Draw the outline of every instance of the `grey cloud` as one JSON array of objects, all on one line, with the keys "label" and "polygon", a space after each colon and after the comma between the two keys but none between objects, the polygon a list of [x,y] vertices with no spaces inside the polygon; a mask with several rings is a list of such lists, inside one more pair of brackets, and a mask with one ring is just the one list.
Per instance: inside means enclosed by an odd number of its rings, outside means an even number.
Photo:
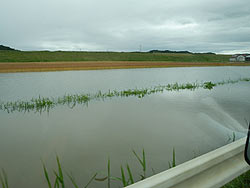
[{"label": "grey cloud", "polygon": [[250,21],[250,5],[247,0],[242,0],[238,1],[232,0],[167,0],[169,1],[159,0],[152,1],[146,0],[108,0],[104,1],[90,0],[22,0],[18,1],[14,0],[1,0],[0,15],[0,43],[24,50],[42,50],[46,49],[53,50],[100,50],[129,51],[138,50],[141,44],[144,50],[156,49],[187,50],[198,52],[206,51],[221,52],[225,53],[236,50],[241,51],[250,50]]}]

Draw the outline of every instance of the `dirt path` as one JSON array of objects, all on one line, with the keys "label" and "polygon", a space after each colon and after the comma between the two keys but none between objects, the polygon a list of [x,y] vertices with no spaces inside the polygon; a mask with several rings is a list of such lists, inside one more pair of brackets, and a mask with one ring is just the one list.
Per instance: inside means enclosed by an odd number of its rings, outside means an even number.
[{"label": "dirt path", "polygon": [[213,66],[250,66],[250,63],[228,63],[230,62],[222,63],[216,63],[210,62],[212,63],[202,62],[169,62],[149,61],[85,61],[81,62],[29,62],[25,63],[21,62],[10,63],[0,63],[0,73],[15,72],[31,72],[50,71],[54,71],[77,70],[85,70],[108,69],[113,69],[134,68],[146,68],[169,67],[190,67]]}]

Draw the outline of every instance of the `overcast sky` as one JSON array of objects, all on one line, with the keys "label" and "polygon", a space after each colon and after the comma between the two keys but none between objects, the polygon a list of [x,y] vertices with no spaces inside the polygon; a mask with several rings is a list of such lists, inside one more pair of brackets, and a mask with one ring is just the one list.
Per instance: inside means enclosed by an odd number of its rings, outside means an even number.
[{"label": "overcast sky", "polygon": [[147,51],[152,49],[187,50],[195,52],[207,52],[209,51],[219,53],[250,52],[250,0],[0,0],[0,44],[6,45],[21,50],[72,50],[95,51],[139,51],[141,46],[142,51]]}]

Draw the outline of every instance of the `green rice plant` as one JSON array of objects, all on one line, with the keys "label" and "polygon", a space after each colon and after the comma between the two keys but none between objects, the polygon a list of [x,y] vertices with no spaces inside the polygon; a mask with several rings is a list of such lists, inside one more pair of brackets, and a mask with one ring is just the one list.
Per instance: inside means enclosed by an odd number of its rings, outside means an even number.
[{"label": "green rice plant", "polygon": [[[114,180],[119,181],[121,182],[123,186],[127,186],[134,183],[134,178],[132,174],[132,172],[128,164],[126,166],[128,176],[127,180],[126,177],[125,172],[123,166],[121,165],[120,169],[121,173],[121,177],[115,177],[111,176],[110,163],[110,159],[108,159],[108,175],[102,178],[93,178],[97,181],[103,182],[107,180],[108,180],[108,188],[112,187],[111,186],[111,179]],[[132,150],[134,154],[138,160],[140,164],[143,168],[143,175],[140,175],[141,179],[145,179],[146,177],[146,161],[145,152],[143,148],[143,152],[142,157],[141,159],[138,154],[133,150]]]},{"label": "green rice plant", "polygon": [[[97,177],[93,178],[97,181],[103,182],[103,181],[107,180],[107,181],[108,185],[107,183],[108,188],[112,187],[111,186],[111,179],[116,179],[117,181],[117,178],[111,177],[111,169],[110,158],[108,158],[107,172],[107,176],[106,176],[102,178],[95,178]],[[120,180],[119,177],[118,180]]]},{"label": "green rice plant", "polygon": [[85,188],[87,188],[96,177],[98,173],[95,173],[89,181],[84,187]]},{"label": "green rice plant", "polygon": [[[72,173],[70,174],[67,173],[67,175],[69,178],[74,187],[75,188],[79,188],[79,187],[76,182],[74,177],[73,177]],[[95,178],[97,175],[97,173],[95,173],[91,178],[88,183],[83,187],[86,188],[87,188]]]},{"label": "green rice plant", "polygon": [[[57,188],[57,187],[59,188],[61,183],[61,187],[64,188],[64,182],[63,173],[61,167],[60,160],[59,162],[59,158],[60,157],[56,156],[56,159],[58,167],[58,173],[54,170],[55,179],[54,186],[52,187]],[[51,182],[49,177],[48,172],[46,168],[44,162],[43,165],[44,173],[47,183],[48,183],[48,187],[51,188],[52,186],[51,187]]]},{"label": "green rice plant", "polygon": [[250,78],[242,78],[241,81],[244,81],[249,82],[250,80]]},{"label": "green rice plant", "polygon": [[59,181],[57,177],[56,178],[54,184],[54,186],[52,187],[56,188],[60,188]]},{"label": "green rice plant", "polygon": [[74,186],[75,188],[79,188],[76,182],[74,177],[73,177],[72,173],[70,174],[67,173],[67,175],[70,180]]},{"label": "green rice plant", "polygon": [[64,188],[65,187],[64,178],[61,166],[59,159],[58,155],[57,157],[56,155],[56,159],[58,167],[58,174],[55,170],[54,173],[56,175],[56,179],[58,179],[59,183],[60,183],[62,188]]},{"label": "green rice plant", "polygon": [[132,173],[128,164],[126,165],[127,169],[127,172],[129,177],[128,178],[127,180],[125,174],[122,164],[120,168],[121,172],[121,178],[116,178],[116,180],[118,180],[122,182],[123,186],[123,187],[127,186],[131,184],[134,184],[134,179]]},{"label": "green rice plant", "polygon": [[111,184],[110,185],[111,176],[110,163],[110,157],[108,160],[108,188],[110,188]]},{"label": "green rice plant", "polygon": [[127,165],[127,170],[129,177],[129,181],[130,179],[131,184],[134,184],[134,179],[132,173],[128,164]]},{"label": "green rice plant", "polygon": [[61,188],[64,188],[64,179],[61,177],[60,176],[55,170],[54,173],[56,177],[55,183],[54,187],[56,184],[56,187],[59,187],[61,184]]},{"label": "green rice plant", "polygon": [[143,175],[140,175],[142,180],[146,178],[146,161],[145,152],[143,148],[142,154],[142,158],[140,158],[138,154],[133,150],[132,151],[136,158],[137,158],[143,169]]},{"label": "green rice plant", "polygon": [[[53,188],[65,188],[65,181],[63,172],[62,168],[58,155],[56,155],[57,169],[58,167],[57,171],[55,170],[53,170],[54,176],[54,181]],[[48,185],[48,188],[52,188],[51,179],[49,176],[48,171],[44,163],[42,162],[44,174],[46,181]],[[76,182],[72,174],[66,173],[70,181],[73,185],[75,188],[79,188],[79,187]],[[95,173],[87,183],[84,187],[85,188],[87,188],[96,177],[97,175],[97,173]]]},{"label": "green rice plant", "polygon": [[43,162],[43,167],[44,175],[45,177],[49,188],[52,188],[50,180],[47,169],[46,168],[44,163]]},{"label": "green rice plant", "polygon": [[121,177],[124,188],[125,187],[128,185],[125,177],[124,171],[122,166],[120,167],[121,169],[121,176],[123,177]]},{"label": "green rice plant", "polygon": [[154,169],[155,168],[151,168],[153,175],[157,174],[156,173]]},{"label": "green rice plant", "polygon": [[172,163],[168,162],[169,166],[169,168],[172,168],[176,166],[176,159],[175,152],[175,148],[173,148],[172,157]]},{"label": "green rice plant", "polygon": [[235,132],[233,132],[233,137],[232,141],[233,143],[236,139]]},{"label": "green rice plant", "polygon": [[231,138],[230,134],[229,136],[228,134],[228,138],[227,142],[230,142],[232,140],[233,143],[236,139],[236,136],[234,131]]},{"label": "green rice plant", "polygon": [[1,181],[2,188],[9,188],[8,179],[7,174],[3,168],[2,171],[0,173],[0,183]]},{"label": "green rice plant", "polygon": [[203,86],[204,89],[209,89],[209,90],[213,89],[214,86],[215,88],[216,84],[215,83],[209,82],[205,82]]},{"label": "green rice plant", "polygon": [[195,84],[187,83],[184,88],[186,89],[193,90],[197,88],[197,85],[194,83]]},{"label": "green rice plant", "polygon": [[132,173],[128,164],[127,164],[126,168],[127,167],[128,176],[129,176],[127,180],[125,174],[122,164],[120,168],[121,172],[121,178],[114,178],[117,180],[121,181],[124,188],[125,187],[129,185],[134,183],[134,179]]}]

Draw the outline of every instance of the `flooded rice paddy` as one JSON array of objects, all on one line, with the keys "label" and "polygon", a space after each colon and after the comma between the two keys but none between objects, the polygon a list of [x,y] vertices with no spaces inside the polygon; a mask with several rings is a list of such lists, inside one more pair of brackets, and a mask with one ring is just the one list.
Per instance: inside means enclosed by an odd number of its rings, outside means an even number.
[{"label": "flooded rice paddy", "polygon": [[[144,88],[153,88],[170,84],[204,83],[209,82],[216,83],[237,80],[239,82],[218,85],[210,90],[200,87],[195,89],[165,90],[140,97],[132,95],[125,97],[117,96],[92,100],[84,103],[57,105],[48,111],[24,110],[16,110],[12,111],[0,110],[0,167],[5,169],[8,175],[10,187],[47,187],[43,173],[41,160],[45,163],[51,174],[56,166],[55,155],[59,156],[64,170],[73,173],[76,180],[80,185],[84,185],[94,173],[98,171],[100,178],[106,175],[108,157],[111,162],[111,175],[120,177],[120,165],[129,163],[136,180],[141,179],[137,175],[143,170],[132,152],[132,148],[140,154],[144,147],[146,155],[148,176],[161,171],[168,169],[168,162],[172,160],[172,152],[175,148],[177,165],[188,160],[222,146],[246,135],[247,122],[250,118],[250,82],[241,80],[250,77],[250,67],[209,67],[207,68],[177,68],[143,69],[56,72],[0,74],[0,102],[30,101],[36,98],[44,98],[57,99],[61,97],[84,94],[96,95],[100,92],[137,90]],[[90,187],[103,187],[104,183],[94,181]],[[122,185],[114,180],[111,184],[118,185]]]}]

